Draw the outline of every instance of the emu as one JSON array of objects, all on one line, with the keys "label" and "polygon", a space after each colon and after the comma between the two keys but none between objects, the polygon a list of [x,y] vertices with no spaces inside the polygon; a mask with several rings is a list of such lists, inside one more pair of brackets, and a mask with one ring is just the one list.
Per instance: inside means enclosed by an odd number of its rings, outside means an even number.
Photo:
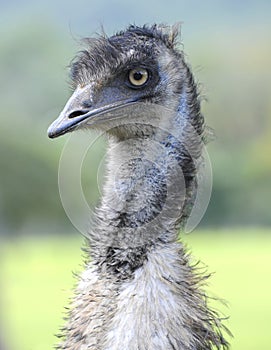
[{"label": "emu", "polygon": [[96,210],[94,223],[87,238],[87,260],[85,269],[80,278],[58,349],[75,350],[187,350],[228,349],[229,345],[223,335],[225,329],[218,314],[209,307],[202,285],[206,278],[190,261],[186,248],[178,239],[179,233],[191,213],[197,189],[197,167],[201,160],[202,146],[206,131],[203,116],[200,110],[200,98],[191,70],[185,61],[183,52],[177,48],[178,26],[155,25],[142,27],[131,25],[127,29],[109,37],[104,34],[98,37],[85,39],[86,48],[77,55],[71,66],[71,79],[75,90],[57,120],[48,129],[49,138],[54,138],[74,130],[85,128],[103,130],[108,137],[107,176],[101,201]]}]

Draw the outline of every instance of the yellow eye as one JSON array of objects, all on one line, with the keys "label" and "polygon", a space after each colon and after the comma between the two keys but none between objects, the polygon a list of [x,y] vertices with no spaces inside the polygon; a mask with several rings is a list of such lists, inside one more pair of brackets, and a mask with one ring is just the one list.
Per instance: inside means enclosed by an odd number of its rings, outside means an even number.
[{"label": "yellow eye", "polygon": [[149,75],[147,70],[143,68],[137,68],[130,71],[128,76],[130,83],[136,87],[139,87],[143,85],[147,82]]}]

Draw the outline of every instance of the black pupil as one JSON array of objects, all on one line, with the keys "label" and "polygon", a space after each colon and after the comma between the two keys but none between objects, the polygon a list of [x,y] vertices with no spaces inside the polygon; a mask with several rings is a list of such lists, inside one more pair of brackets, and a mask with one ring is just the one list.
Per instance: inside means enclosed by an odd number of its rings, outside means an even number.
[{"label": "black pupil", "polygon": [[137,80],[137,81],[142,79],[143,75],[141,72],[135,72],[134,75],[134,79]]}]

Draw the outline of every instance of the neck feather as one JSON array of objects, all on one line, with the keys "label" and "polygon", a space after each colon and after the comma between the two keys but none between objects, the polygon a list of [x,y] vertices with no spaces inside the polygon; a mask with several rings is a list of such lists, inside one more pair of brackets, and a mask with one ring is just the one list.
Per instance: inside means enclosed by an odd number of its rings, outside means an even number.
[{"label": "neck feather", "polygon": [[185,214],[188,200],[191,195],[191,185],[194,181],[193,173],[194,167],[190,158],[185,155],[184,145],[163,129],[158,128],[150,136],[132,137],[122,140],[115,138],[109,140],[107,177],[101,204],[97,211],[97,224],[91,235],[90,240],[92,255],[99,265],[110,265],[114,271],[124,276],[130,275],[143,264],[150,249],[158,244],[166,244],[177,240],[181,222]]}]

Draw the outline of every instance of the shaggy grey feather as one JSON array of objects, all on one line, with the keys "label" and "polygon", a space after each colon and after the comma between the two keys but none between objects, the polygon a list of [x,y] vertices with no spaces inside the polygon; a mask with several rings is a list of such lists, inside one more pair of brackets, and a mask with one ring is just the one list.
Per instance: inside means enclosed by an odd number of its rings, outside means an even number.
[{"label": "shaggy grey feather", "polygon": [[201,161],[202,141],[205,136],[204,119],[200,111],[200,102],[194,78],[182,52],[177,49],[178,27],[155,26],[132,27],[111,37],[102,36],[85,40],[86,49],[79,53],[71,65],[71,78],[75,91],[60,116],[49,129],[49,136],[53,138],[79,128],[95,128],[105,131],[108,137],[107,174],[101,203],[96,210],[95,224],[90,229],[86,247],[87,259],[85,270],[80,277],[67,322],[63,332],[63,340],[57,349],[76,350],[187,350],[228,349],[228,344],[222,334],[223,326],[218,315],[208,307],[205,293],[202,286],[207,277],[200,273],[196,266],[192,266],[183,244],[178,241],[178,233],[189,215],[194,202],[197,189],[196,171]]}]

